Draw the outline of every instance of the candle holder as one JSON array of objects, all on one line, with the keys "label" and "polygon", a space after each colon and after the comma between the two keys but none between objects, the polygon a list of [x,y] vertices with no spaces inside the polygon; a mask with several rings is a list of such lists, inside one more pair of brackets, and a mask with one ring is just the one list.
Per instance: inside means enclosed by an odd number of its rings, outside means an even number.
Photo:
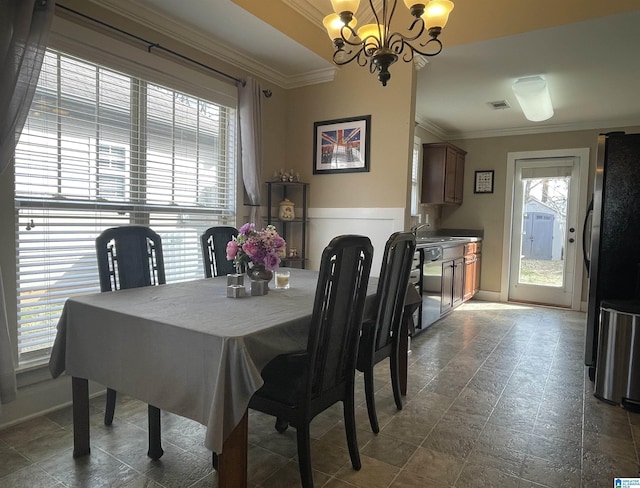
[{"label": "candle holder", "polygon": [[235,274],[227,274],[227,286],[236,285],[244,286],[244,274],[237,273]]},{"label": "candle holder", "polygon": [[251,280],[250,291],[251,289],[251,296],[260,296],[268,294],[268,280]]},{"label": "candle holder", "polygon": [[230,285],[228,286],[227,287],[227,297],[232,298],[241,298],[246,296],[246,290],[244,286],[245,285]]}]

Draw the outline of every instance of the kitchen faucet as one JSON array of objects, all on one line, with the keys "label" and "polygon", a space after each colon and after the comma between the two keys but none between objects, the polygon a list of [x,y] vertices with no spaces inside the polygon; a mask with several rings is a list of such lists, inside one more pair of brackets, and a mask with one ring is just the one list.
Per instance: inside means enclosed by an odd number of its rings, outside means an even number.
[{"label": "kitchen faucet", "polygon": [[432,225],[428,222],[416,225],[411,228],[411,232],[416,236],[424,229],[430,229]]}]

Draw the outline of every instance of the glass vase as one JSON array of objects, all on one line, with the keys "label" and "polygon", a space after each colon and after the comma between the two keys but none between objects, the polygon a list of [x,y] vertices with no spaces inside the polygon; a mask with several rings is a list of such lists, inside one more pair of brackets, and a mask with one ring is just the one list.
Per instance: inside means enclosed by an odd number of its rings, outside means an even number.
[{"label": "glass vase", "polygon": [[253,267],[247,267],[247,274],[251,280],[261,280],[270,281],[273,277],[273,272],[266,269],[264,265],[254,264]]}]

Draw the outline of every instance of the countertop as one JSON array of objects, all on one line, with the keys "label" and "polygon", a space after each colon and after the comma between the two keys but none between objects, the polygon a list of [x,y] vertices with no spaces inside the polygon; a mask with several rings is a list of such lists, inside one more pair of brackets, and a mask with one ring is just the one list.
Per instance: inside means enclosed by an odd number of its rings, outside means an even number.
[{"label": "countertop", "polygon": [[482,238],[469,236],[462,237],[454,236],[423,236],[415,238],[418,249],[438,246],[444,248],[459,246],[472,242],[478,242],[482,240]]}]

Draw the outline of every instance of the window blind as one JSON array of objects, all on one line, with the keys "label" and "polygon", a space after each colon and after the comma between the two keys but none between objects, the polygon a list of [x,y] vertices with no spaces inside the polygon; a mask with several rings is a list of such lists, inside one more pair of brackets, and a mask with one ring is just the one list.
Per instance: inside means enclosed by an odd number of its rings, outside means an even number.
[{"label": "window blind", "polygon": [[55,328],[65,300],[76,294],[99,291],[94,242],[96,236],[107,227],[136,223],[150,226],[162,236],[167,282],[203,277],[199,236],[207,227],[235,222],[235,126],[235,109],[217,104],[52,50],[48,49],[30,112],[15,153],[15,187],[17,252],[18,350],[21,363],[46,358],[55,337]]},{"label": "window blind", "polygon": [[419,192],[420,185],[418,180],[420,151],[420,140],[418,139],[414,141],[412,156],[411,175],[411,216],[419,216],[419,203],[420,199]]}]

